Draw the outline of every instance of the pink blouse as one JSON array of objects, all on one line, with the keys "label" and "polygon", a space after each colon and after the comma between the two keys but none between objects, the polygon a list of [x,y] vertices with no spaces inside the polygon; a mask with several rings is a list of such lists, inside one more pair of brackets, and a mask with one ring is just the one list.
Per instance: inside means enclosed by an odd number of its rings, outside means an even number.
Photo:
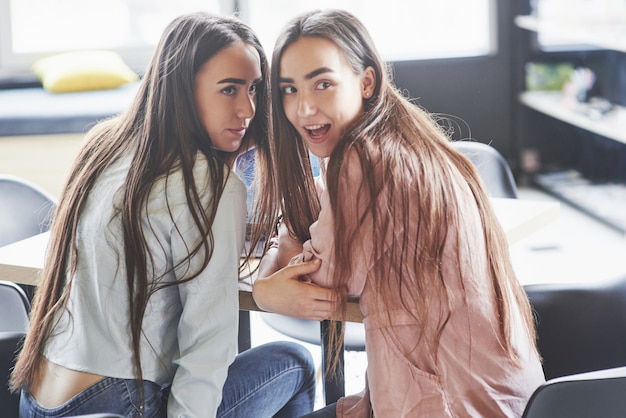
[{"label": "pink blouse", "polygon": [[[545,381],[540,361],[525,330],[521,316],[512,314],[513,345],[518,353],[520,366],[514,365],[500,344],[494,292],[488,277],[485,245],[479,213],[473,196],[459,173],[456,179],[449,179],[455,183],[456,202],[463,216],[463,223],[456,228],[450,226],[444,251],[443,276],[451,291],[448,300],[433,300],[431,310],[441,304],[450,305],[452,312],[441,336],[436,360],[423,345],[418,343],[418,326],[410,314],[397,307],[378,304],[372,296],[373,287],[366,282],[367,273],[372,267],[372,251],[374,243],[367,222],[360,226],[358,239],[352,241],[359,260],[349,284],[350,293],[361,297],[360,307],[364,317],[368,365],[366,387],[362,393],[342,398],[337,405],[338,417],[512,417],[521,416],[528,399],[536,388]],[[322,259],[322,267],[310,276],[313,282],[323,286],[332,286],[333,219],[326,190],[321,187],[321,211],[318,220],[310,227],[311,239],[303,244],[303,254],[291,260],[309,260],[314,257]],[[354,205],[355,221],[360,208],[355,195],[362,182],[360,167],[356,158],[349,158],[346,164],[346,175],[340,186],[344,203]],[[394,282],[399,280],[391,274],[384,279]],[[395,338],[388,338],[385,331],[390,332]],[[393,244],[392,236],[385,245]],[[381,199],[387,196],[384,190]]]}]

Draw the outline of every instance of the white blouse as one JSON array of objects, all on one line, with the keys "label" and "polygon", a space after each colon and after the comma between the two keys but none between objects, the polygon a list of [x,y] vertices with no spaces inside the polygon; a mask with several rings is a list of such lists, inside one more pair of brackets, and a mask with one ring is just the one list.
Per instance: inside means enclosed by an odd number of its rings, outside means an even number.
[{"label": "white blouse", "polygon": [[[244,241],[246,217],[246,188],[238,176],[230,173],[212,228],[215,246],[210,262],[198,276],[189,282],[160,290],[151,296],[144,316],[141,352],[143,378],[161,384],[172,384],[168,405],[168,417],[214,416],[220,403],[228,367],[234,359],[237,349],[238,315],[238,267]],[[63,313],[45,349],[45,355],[50,361],[71,369],[117,378],[134,379],[129,319],[128,296],[120,216],[115,215],[115,208],[120,202],[120,190],[124,185],[130,162],[126,157],[101,175],[91,191],[79,222],[77,242],[78,263],[67,311]],[[163,282],[173,282],[200,268],[203,250],[189,262],[180,264],[200,237],[186,202],[181,171],[175,171],[166,179],[158,180],[151,190],[143,220],[143,228],[152,258],[148,262],[154,278],[164,275]],[[204,204],[212,199],[208,183],[207,161],[199,155],[193,171]]]}]

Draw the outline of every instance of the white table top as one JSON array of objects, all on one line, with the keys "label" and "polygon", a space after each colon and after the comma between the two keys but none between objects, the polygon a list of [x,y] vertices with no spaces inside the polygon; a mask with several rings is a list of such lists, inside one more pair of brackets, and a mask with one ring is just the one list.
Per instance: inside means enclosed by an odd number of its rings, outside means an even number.
[{"label": "white table top", "polygon": [[559,215],[560,203],[552,201],[540,201],[516,199],[496,198],[492,198],[491,201],[497,216],[505,232],[510,245],[512,245],[542,228],[552,222],[556,221]]}]

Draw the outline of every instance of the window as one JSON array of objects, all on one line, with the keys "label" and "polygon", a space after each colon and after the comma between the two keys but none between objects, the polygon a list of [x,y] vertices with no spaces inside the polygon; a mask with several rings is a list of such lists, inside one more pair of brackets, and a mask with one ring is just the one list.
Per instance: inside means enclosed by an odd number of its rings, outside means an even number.
[{"label": "window", "polygon": [[145,67],[166,25],[175,17],[183,13],[198,10],[205,10],[218,13],[228,13],[232,9],[222,8],[219,0],[19,0],[0,0],[0,65],[4,71],[29,71],[31,64],[38,58],[47,54],[79,49],[112,49],[118,51],[130,66],[141,71]]},{"label": "window", "polygon": [[297,14],[315,8],[343,8],[357,15],[367,26],[384,59],[391,61],[489,55],[496,52],[495,8],[498,0],[298,0],[39,0],[0,0],[0,74],[17,72],[28,73],[33,62],[44,55],[76,49],[112,49],[118,51],[129,65],[139,71],[144,69],[166,24],[176,16],[189,11],[202,10],[229,15],[238,9],[243,20],[247,21],[258,34],[269,55],[278,32],[287,21]]},{"label": "window", "polygon": [[277,35],[285,24],[293,17],[303,12],[314,9],[337,8],[347,10],[355,15],[366,25],[384,60],[391,61],[490,55],[496,53],[496,17],[496,0],[316,0],[312,1],[274,0],[240,0],[242,16],[256,31],[269,55]]}]

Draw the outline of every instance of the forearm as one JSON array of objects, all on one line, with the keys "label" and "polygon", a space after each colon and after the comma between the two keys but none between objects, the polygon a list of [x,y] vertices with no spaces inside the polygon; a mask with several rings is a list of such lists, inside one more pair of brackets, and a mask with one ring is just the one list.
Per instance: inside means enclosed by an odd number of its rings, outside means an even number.
[{"label": "forearm", "polygon": [[260,261],[258,272],[256,276],[262,278],[267,277],[273,274],[280,269],[278,261],[278,248],[275,246],[271,246]]}]

